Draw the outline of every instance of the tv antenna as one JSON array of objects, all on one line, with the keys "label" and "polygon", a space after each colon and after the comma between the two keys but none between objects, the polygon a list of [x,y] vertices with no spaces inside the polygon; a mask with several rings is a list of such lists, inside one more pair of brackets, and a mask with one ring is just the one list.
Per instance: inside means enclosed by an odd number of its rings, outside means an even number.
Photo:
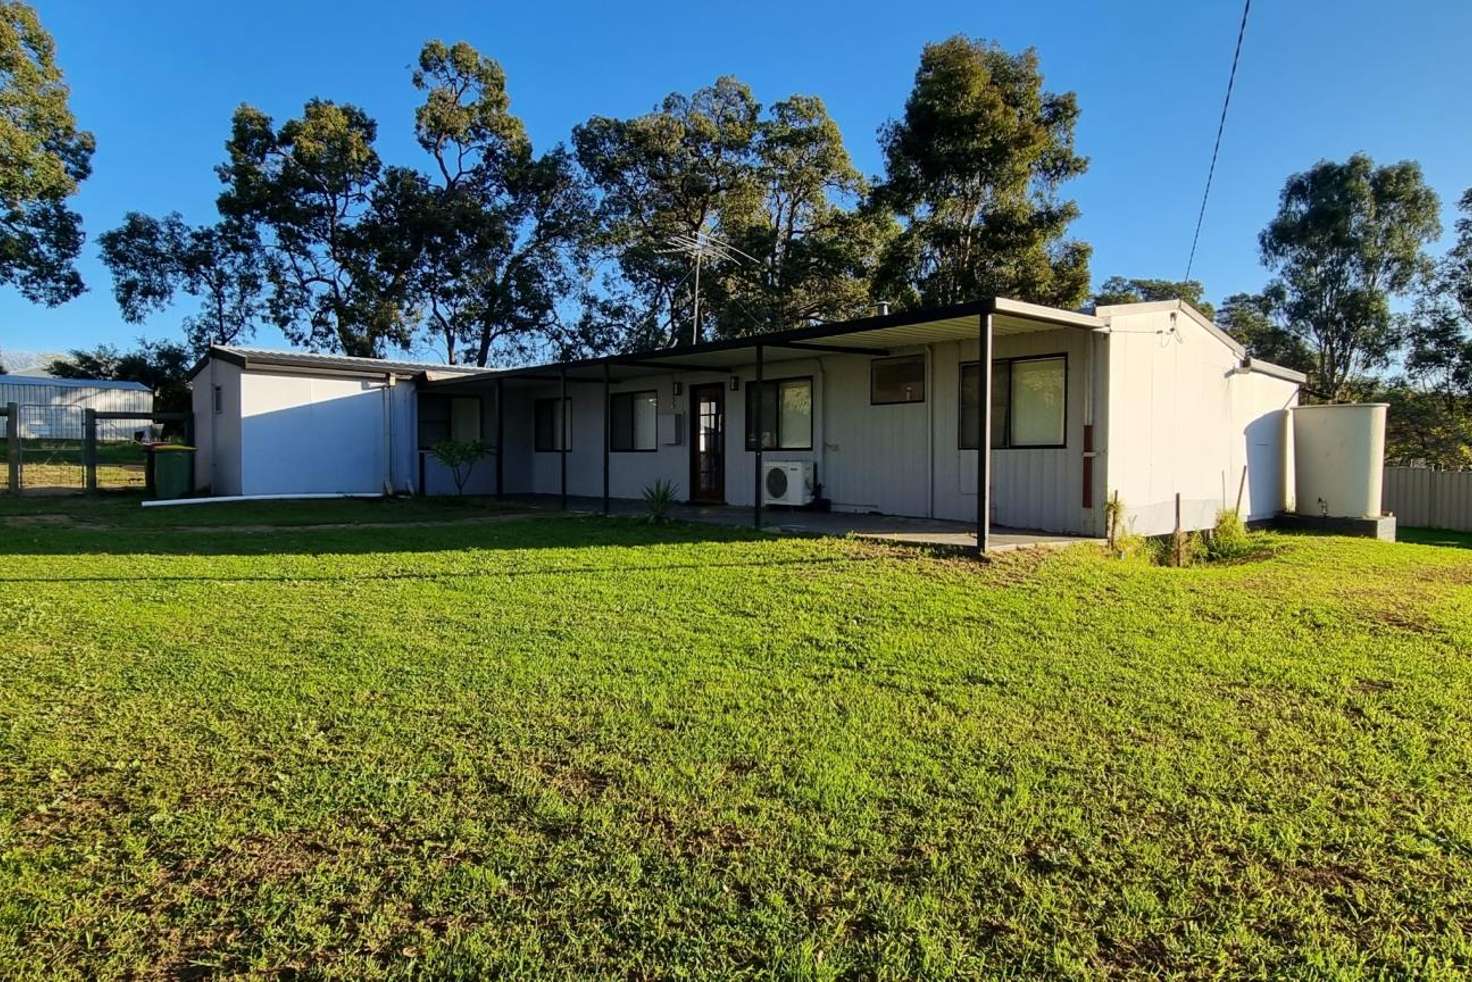
[{"label": "tv antenna", "polygon": [[666,242],[667,248],[656,250],[660,254],[677,254],[687,256],[694,260],[694,275],[692,343],[697,344],[701,341],[700,301],[699,287],[701,270],[705,261],[715,259],[723,260],[738,265],[744,260],[758,262],[755,258],[725,241],[702,230],[692,233],[675,233]]}]

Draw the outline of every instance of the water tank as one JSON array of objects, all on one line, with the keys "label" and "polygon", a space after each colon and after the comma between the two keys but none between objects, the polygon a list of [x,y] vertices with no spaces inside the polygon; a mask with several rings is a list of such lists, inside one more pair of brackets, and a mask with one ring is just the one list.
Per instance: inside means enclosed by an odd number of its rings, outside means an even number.
[{"label": "water tank", "polygon": [[1297,406],[1292,411],[1297,513],[1301,515],[1358,518],[1379,518],[1382,513],[1381,503],[1387,403],[1365,403]]}]

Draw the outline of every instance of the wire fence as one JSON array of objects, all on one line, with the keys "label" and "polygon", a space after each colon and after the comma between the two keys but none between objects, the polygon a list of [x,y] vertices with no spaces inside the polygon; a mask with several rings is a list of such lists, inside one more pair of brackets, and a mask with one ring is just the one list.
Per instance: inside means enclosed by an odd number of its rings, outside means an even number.
[{"label": "wire fence", "polygon": [[149,485],[148,472],[149,446],[161,439],[165,424],[174,424],[184,430],[186,441],[192,437],[192,416],[188,413],[152,413],[100,412],[81,407],[8,403],[0,411],[4,424],[4,467],[0,493],[78,493],[100,491],[143,490]]}]

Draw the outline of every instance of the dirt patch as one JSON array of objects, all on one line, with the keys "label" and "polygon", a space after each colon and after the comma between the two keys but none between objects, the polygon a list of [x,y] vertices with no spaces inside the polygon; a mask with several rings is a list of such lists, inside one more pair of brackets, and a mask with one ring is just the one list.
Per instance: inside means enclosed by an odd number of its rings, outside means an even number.
[{"label": "dirt patch", "polygon": [[71,515],[42,513],[32,515],[10,516],[3,518],[3,524],[8,527],[74,527],[82,524]]}]

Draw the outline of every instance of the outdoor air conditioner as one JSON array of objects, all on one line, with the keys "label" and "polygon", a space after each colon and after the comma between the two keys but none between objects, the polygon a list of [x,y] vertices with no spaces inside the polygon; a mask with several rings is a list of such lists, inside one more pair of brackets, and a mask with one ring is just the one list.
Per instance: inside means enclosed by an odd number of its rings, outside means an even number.
[{"label": "outdoor air conditioner", "polygon": [[814,466],[812,462],[794,461],[780,461],[764,464],[763,489],[764,503],[797,506],[809,504],[814,497]]}]

